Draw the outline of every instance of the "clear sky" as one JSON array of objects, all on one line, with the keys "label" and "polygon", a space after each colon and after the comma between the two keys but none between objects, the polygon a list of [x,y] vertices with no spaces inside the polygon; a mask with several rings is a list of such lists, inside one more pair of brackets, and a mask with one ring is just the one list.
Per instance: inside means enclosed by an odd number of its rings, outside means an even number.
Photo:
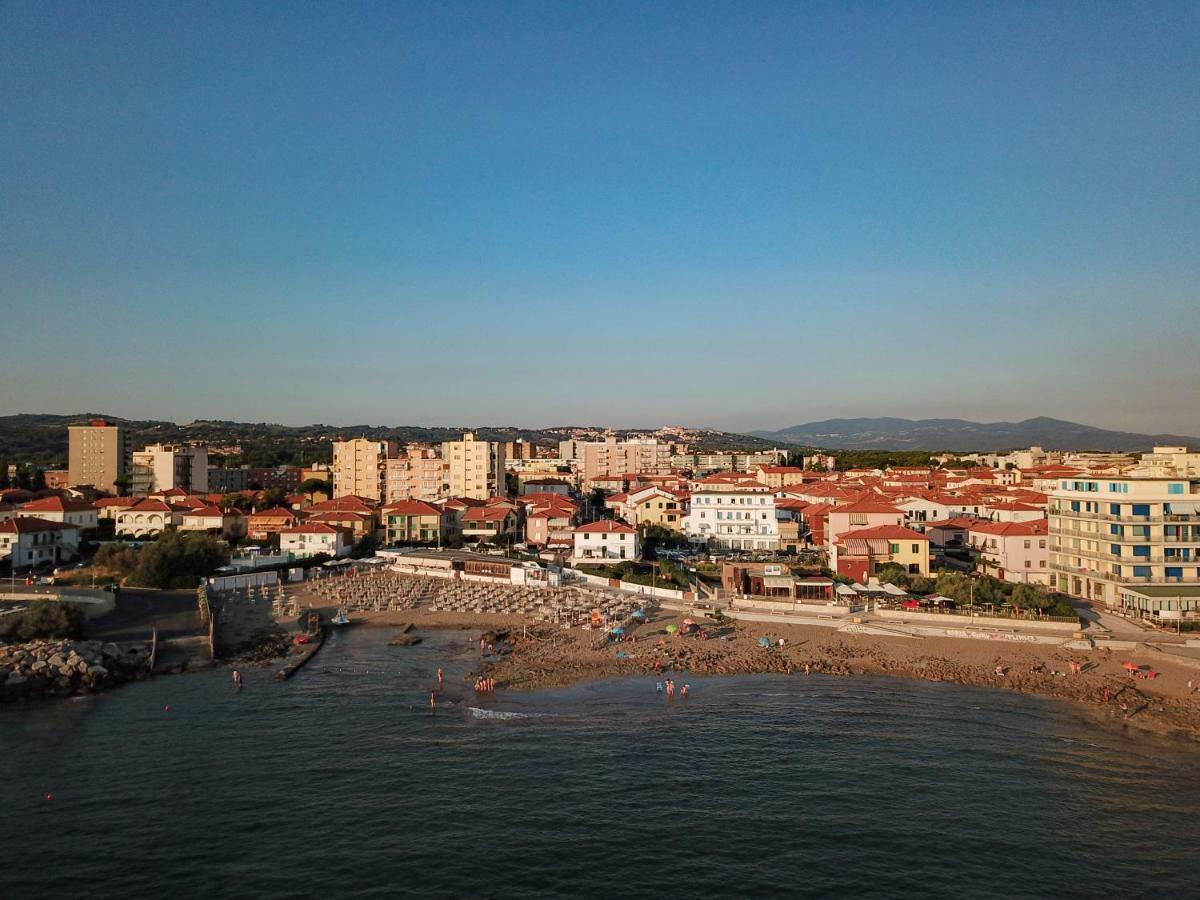
[{"label": "clear sky", "polygon": [[734,429],[777,428],[836,415],[958,416],[989,421],[1050,415],[1116,428],[1200,434],[1200,4],[1013,2],[459,3],[45,3],[0,1],[0,413],[98,411],[129,417],[400,424],[693,424]]}]

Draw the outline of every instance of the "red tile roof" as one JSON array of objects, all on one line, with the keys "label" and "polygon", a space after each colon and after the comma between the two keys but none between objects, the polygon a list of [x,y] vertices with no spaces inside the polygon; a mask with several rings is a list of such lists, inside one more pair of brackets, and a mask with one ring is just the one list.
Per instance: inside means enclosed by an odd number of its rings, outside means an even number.
[{"label": "red tile roof", "polygon": [[901,525],[881,525],[844,532],[836,536],[835,542],[840,544],[852,539],[868,540],[875,539],[881,540],[928,541],[930,537]]},{"label": "red tile roof", "polygon": [[42,519],[38,517],[31,516],[7,519],[0,521],[0,532],[16,534],[69,530],[79,530],[79,526]]},{"label": "red tile roof", "polygon": [[418,516],[442,516],[445,511],[430,503],[417,500],[400,500],[387,505],[382,508],[382,513],[387,514]]},{"label": "red tile roof", "polygon": [[574,533],[636,533],[634,529],[625,523],[615,520],[602,520],[595,522],[580,526],[574,529]]},{"label": "red tile roof", "polygon": [[43,499],[27,502],[21,508],[28,511],[65,512],[88,511],[94,511],[94,506],[90,503],[84,501],[66,500],[60,497],[48,497]]}]

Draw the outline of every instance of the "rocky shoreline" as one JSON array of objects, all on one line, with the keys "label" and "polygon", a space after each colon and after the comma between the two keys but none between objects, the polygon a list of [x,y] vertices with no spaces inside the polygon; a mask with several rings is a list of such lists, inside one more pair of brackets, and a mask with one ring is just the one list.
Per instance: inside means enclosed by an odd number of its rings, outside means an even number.
[{"label": "rocky shoreline", "polygon": [[98,641],[63,640],[37,640],[19,644],[0,645],[0,702],[92,693],[117,685],[147,677],[151,650],[145,645],[122,646]]}]

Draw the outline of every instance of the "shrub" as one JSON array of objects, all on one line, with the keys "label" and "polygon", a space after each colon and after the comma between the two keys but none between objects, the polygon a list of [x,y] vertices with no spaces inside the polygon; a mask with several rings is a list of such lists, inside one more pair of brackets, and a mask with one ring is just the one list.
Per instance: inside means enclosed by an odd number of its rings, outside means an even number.
[{"label": "shrub", "polygon": [[205,534],[193,534],[171,531],[163,534],[157,541],[144,547],[137,555],[137,566],[125,582],[129,585],[154,588],[183,587],[195,587],[199,578],[208,576],[229,561],[228,547],[224,542]]},{"label": "shrub", "polygon": [[83,633],[83,615],[76,606],[56,601],[36,601],[31,603],[27,611],[21,614],[6,616],[0,620],[0,640],[21,642],[46,638],[80,638]]}]

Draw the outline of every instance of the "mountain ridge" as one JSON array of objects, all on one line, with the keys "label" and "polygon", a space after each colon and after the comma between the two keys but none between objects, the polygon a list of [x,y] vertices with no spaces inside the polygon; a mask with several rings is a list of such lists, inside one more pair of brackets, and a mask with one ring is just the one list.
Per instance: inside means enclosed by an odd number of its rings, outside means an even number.
[{"label": "mountain ridge", "polygon": [[954,418],[916,420],[892,417],[867,417],[819,420],[774,431],[750,431],[752,436],[789,445],[835,450],[919,450],[957,452],[990,452],[1040,446],[1047,450],[1076,451],[1082,450],[1125,451],[1149,450],[1152,446],[1167,444],[1200,447],[1200,438],[1169,434],[1150,434],[1116,431],[1064,420],[1042,416],[1015,422],[986,423]]}]

